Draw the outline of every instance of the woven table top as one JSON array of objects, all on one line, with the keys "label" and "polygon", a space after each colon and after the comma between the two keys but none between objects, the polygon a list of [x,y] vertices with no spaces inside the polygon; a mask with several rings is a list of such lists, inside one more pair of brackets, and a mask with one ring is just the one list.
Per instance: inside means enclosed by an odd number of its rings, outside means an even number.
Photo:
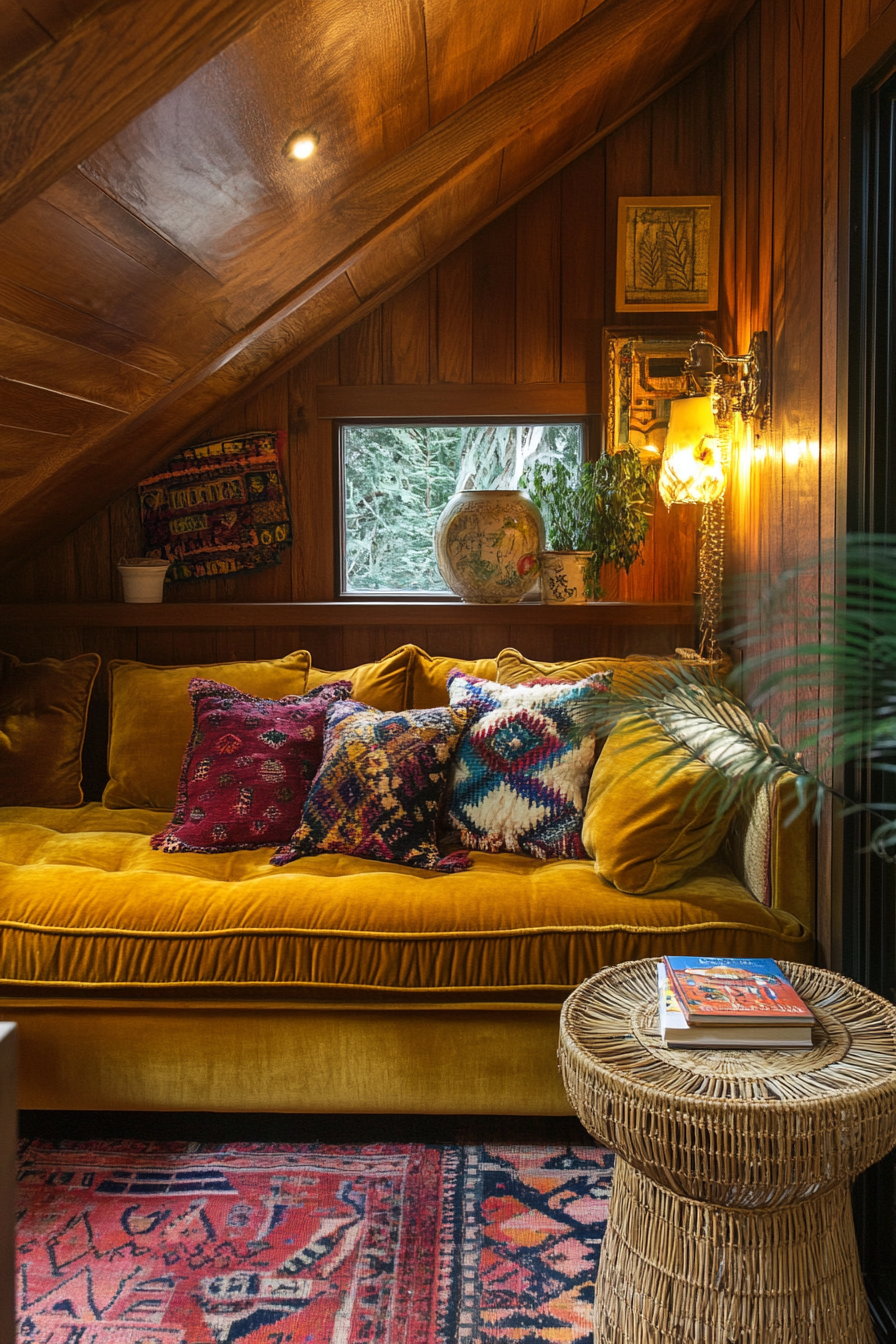
[{"label": "woven table top", "polygon": [[559,1056],[569,1100],[588,1130],[633,1165],[679,1193],[715,1202],[764,1206],[810,1195],[855,1175],[884,1155],[896,1142],[896,1007],[846,978],[818,968],[781,962],[782,968],[817,1017],[810,1051],[670,1050],[659,1034],[655,959],[609,967],[577,988],[562,1008]]}]

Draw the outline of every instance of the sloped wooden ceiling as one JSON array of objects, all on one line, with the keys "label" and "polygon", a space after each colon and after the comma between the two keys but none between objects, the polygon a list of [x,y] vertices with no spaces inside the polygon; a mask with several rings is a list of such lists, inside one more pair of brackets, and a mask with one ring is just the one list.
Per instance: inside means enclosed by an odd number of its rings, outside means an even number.
[{"label": "sloped wooden ceiling", "polygon": [[[0,156],[0,201],[19,199],[30,181],[41,192],[0,224],[0,560],[6,567],[74,527],[169,456],[252,382],[307,354],[420,273],[542,180],[707,58],[731,34],[752,0],[383,0],[287,0],[275,5],[254,2],[255,27],[240,3],[117,3],[97,7],[84,0],[23,0],[22,12],[39,20],[44,38],[0,82],[0,111],[15,132],[21,118],[23,88],[43,88],[53,136]],[[319,132],[319,152],[303,164],[280,153],[289,134],[304,126]],[[208,18],[218,8],[224,33],[244,33],[212,59],[199,63],[214,38]],[[77,166],[45,180],[87,145],[91,151]],[[71,72],[96,84],[79,99]],[[143,50],[145,79],[132,91]],[[151,99],[154,78],[165,95]]]}]

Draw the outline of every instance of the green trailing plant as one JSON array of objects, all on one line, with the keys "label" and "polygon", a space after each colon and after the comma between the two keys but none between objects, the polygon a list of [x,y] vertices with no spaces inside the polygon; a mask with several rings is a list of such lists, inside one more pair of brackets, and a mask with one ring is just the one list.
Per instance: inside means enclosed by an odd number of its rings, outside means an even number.
[{"label": "green trailing plant", "polygon": [[[896,773],[896,536],[852,536],[844,542],[835,571],[844,577],[834,592],[822,594],[813,611],[806,613],[805,580],[819,565],[785,574],[767,596],[757,622],[727,632],[748,654],[739,672],[725,683],[707,676],[705,667],[665,666],[630,694],[613,693],[610,706],[584,706],[579,722],[605,733],[625,715],[661,725],[668,737],[668,746],[654,752],[651,759],[670,754],[669,775],[693,759],[704,761],[725,784],[719,800],[720,815],[736,802],[748,801],[785,770],[796,776],[796,810],[812,806],[819,810],[826,795],[839,799],[846,813],[865,812],[875,821],[869,845],[881,858],[896,862],[896,802],[891,801]],[[875,784],[870,801],[856,803],[833,786],[838,766],[859,762]],[[793,625],[795,612],[815,622],[819,639],[788,642],[782,637]],[[693,796],[714,789],[712,777],[706,777]],[[773,728],[761,719],[760,710],[781,721]],[[781,735],[792,735],[793,747],[782,746]],[[743,700],[737,691],[750,686]]]},{"label": "green trailing plant", "polygon": [[559,460],[536,464],[522,482],[544,517],[548,549],[558,551],[575,551],[592,553],[585,579],[589,596],[601,596],[599,577],[601,565],[610,564],[627,572],[640,555],[649,527],[653,480],[656,474],[656,467],[644,466],[636,448],[624,448],[573,468]]}]

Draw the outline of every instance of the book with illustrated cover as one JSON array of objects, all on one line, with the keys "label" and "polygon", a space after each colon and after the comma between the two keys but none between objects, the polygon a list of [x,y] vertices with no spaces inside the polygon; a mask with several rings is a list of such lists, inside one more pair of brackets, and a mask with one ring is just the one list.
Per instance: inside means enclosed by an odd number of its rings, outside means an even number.
[{"label": "book with illustrated cover", "polygon": [[663,958],[670,985],[685,1017],[691,1025],[695,1022],[718,1025],[748,1022],[756,1024],[812,1024],[813,1015],[774,960],[757,958],[729,958],[694,956],[672,956]]},{"label": "book with illustrated cover", "polygon": [[812,1020],[782,1023],[741,1019],[733,1023],[707,1023],[703,1021],[688,1022],[671,987],[664,963],[657,963],[660,1029],[663,1040],[671,1048],[732,1049],[770,1049],[803,1050],[812,1047]]}]

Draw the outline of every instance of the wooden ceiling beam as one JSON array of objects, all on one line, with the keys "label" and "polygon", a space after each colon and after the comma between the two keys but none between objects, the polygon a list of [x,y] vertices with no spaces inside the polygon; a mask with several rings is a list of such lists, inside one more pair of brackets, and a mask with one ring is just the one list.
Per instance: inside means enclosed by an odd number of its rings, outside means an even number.
[{"label": "wooden ceiling beam", "polygon": [[[618,125],[688,69],[704,61],[736,27],[754,0],[606,0],[563,34],[411,144],[328,201],[320,219],[297,233],[290,258],[292,270],[304,279],[245,330],[245,341],[294,310],[354,261],[368,244],[407,224],[445,186],[553,116],[565,105],[599,86],[605,95],[601,123]],[[250,255],[239,258],[227,278],[257,279],[258,258]],[[284,251],[281,245],[277,267],[283,266]],[[652,75],[645,90],[645,65]]]},{"label": "wooden ceiling beam", "polygon": [[129,122],[253,27],[281,0],[121,0],[111,0],[63,35],[60,40],[43,47],[0,80],[0,220],[7,217],[84,159]]},{"label": "wooden ceiling beam", "polygon": [[[149,431],[147,442],[159,443],[159,432],[168,432],[168,441],[155,451],[161,464],[184,443],[202,438],[208,425],[242,404],[250,387],[253,393],[264,388],[416,280],[571,163],[610,135],[628,120],[699,67],[706,57],[700,55],[656,90],[618,118],[604,123],[595,132],[579,142],[508,195],[502,197],[465,224],[462,230],[382,282],[380,286],[359,298],[357,306],[344,306],[327,320],[317,323],[310,338],[294,338],[287,353],[269,354],[265,348],[269,341],[272,351],[290,343],[285,331],[289,318],[283,318],[254,347],[259,357],[255,367],[257,371],[216,401],[213,408],[193,415],[186,408],[175,427],[169,420],[165,429],[155,423]],[[336,276],[334,283],[347,283],[350,275]],[[323,300],[333,291],[329,286],[317,296]],[[284,339],[278,342],[282,322]]]}]

